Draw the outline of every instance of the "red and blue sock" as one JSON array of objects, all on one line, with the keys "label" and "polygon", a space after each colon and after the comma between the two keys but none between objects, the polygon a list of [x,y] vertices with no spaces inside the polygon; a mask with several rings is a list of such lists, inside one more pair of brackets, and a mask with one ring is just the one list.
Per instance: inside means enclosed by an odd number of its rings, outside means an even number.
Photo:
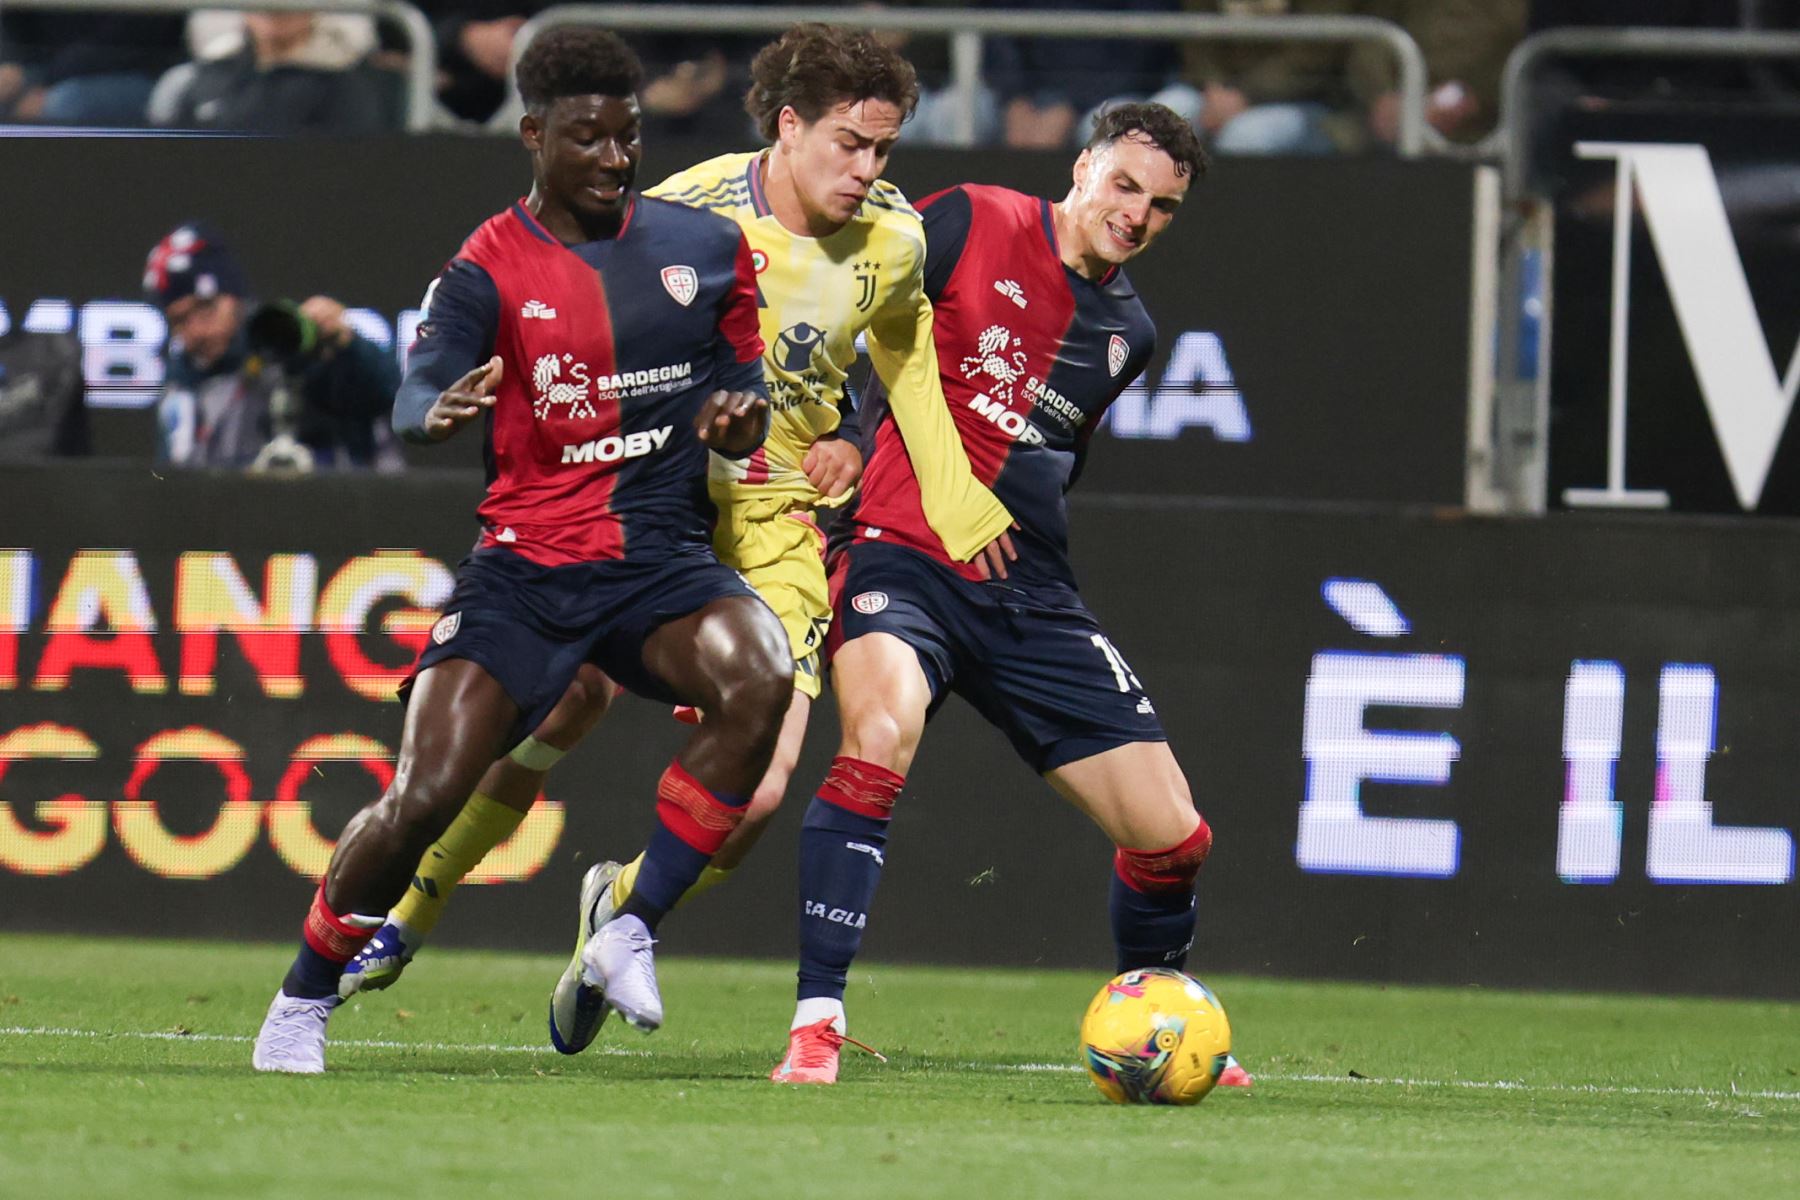
[{"label": "red and blue sock", "polygon": [[1203,819],[1192,834],[1177,845],[1163,850],[1141,851],[1118,848],[1115,854],[1109,910],[1116,950],[1116,968],[1119,973],[1150,967],[1184,968],[1193,939],[1196,922],[1195,879],[1212,845],[1212,833]]},{"label": "red and blue sock", "polygon": [[636,915],[652,930],[699,878],[710,861],[743,818],[750,798],[713,793],[676,762],[671,762],[658,784],[657,825],[650,837],[629,896],[619,909],[619,915]]},{"label": "red and blue sock", "polygon": [[282,984],[281,990],[293,998],[319,999],[336,996],[339,981],[346,966],[381,927],[382,918],[351,914],[341,917],[332,910],[326,900],[322,882],[304,921],[302,945]]},{"label": "red and blue sock", "polygon": [[798,999],[843,998],[850,964],[856,956],[885,860],[887,832],[892,810],[904,781],[902,776],[871,763],[843,756],[835,758],[826,779],[805,815],[801,835],[799,871],[800,897],[800,955]]}]

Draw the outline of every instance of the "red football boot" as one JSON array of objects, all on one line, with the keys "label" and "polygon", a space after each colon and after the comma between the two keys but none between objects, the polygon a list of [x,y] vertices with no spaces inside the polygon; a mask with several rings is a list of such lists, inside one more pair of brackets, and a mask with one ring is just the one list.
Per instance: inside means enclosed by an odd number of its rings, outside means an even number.
[{"label": "red football boot", "polygon": [[838,1032],[834,1027],[834,1018],[826,1017],[814,1023],[791,1030],[787,1055],[771,1073],[770,1080],[779,1083],[810,1084],[835,1084],[838,1075],[840,1048],[846,1043],[856,1046],[883,1062],[887,1061],[886,1057],[867,1045]]},{"label": "red football boot", "polygon": [[1223,1087],[1250,1088],[1253,1083],[1253,1078],[1238,1062],[1234,1057],[1227,1056],[1226,1066],[1216,1082],[1216,1086]]}]

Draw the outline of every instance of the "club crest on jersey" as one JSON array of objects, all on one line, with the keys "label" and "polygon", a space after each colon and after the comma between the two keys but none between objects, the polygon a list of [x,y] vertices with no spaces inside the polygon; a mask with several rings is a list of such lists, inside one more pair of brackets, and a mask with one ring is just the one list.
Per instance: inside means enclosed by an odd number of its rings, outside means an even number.
[{"label": "club crest on jersey", "polygon": [[668,294],[684,307],[690,306],[697,294],[698,288],[697,274],[691,266],[683,265],[673,265],[661,269],[661,280]]},{"label": "club crest on jersey", "polygon": [[857,310],[866,312],[871,308],[876,296],[877,273],[882,265],[878,262],[865,260],[854,265],[855,278],[859,286],[859,293],[856,303]]},{"label": "club crest on jersey", "polygon": [[1126,341],[1119,335],[1115,334],[1110,337],[1107,354],[1109,374],[1116,377],[1123,368],[1129,355],[1129,347]]},{"label": "club crest on jersey", "polygon": [[851,604],[856,611],[865,615],[871,615],[878,614],[889,606],[889,597],[885,592],[877,591],[867,591],[859,594],[852,599]]},{"label": "club crest on jersey", "polygon": [[753,270],[758,276],[766,270],[771,262],[766,252],[760,249],[753,249],[751,254]]},{"label": "club crest on jersey", "polygon": [[535,319],[552,320],[557,317],[557,310],[541,301],[533,299],[528,301],[520,308],[520,315],[522,319]]},{"label": "club crest on jersey", "polygon": [[430,635],[433,642],[439,645],[443,645],[449,642],[456,634],[460,627],[461,613],[443,615],[433,626]]}]

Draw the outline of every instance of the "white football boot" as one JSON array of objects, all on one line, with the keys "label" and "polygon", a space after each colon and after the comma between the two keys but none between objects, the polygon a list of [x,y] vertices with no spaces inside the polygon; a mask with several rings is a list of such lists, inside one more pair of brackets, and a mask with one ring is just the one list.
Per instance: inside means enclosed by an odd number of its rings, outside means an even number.
[{"label": "white football boot", "polygon": [[642,1032],[649,1033],[660,1027],[663,1019],[663,1008],[655,973],[653,948],[655,941],[642,919],[635,916],[622,916],[601,926],[581,953],[583,979],[590,986],[597,986],[604,992],[607,1006],[616,1011],[626,1023]]},{"label": "white football boot", "polygon": [[552,1044],[560,1053],[572,1055],[584,1050],[595,1038],[607,1014],[605,987],[584,980],[582,965],[583,951],[600,927],[610,921],[614,910],[613,884],[623,867],[617,862],[608,861],[593,865],[584,875],[581,887],[577,942],[571,960],[557,983],[550,1002],[549,1029]]},{"label": "white football boot", "polygon": [[252,1065],[257,1071],[299,1074],[319,1074],[325,1071],[324,1055],[327,1023],[331,1013],[342,1001],[335,996],[314,999],[291,997],[279,990],[271,1003],[255,1042]]}]

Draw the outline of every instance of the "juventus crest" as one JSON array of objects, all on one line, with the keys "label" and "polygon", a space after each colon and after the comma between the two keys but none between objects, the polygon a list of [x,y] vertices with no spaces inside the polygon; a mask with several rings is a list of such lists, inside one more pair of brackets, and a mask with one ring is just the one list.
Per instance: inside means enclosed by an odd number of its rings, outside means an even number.
[{"label": "juventus crest", "polygon": [[881,263],[873,260],[865,260],[854,264],[855,279],[859,289],[855,307],[860,311],[867,312],[872,306],[876,298],[878,277]]}]

